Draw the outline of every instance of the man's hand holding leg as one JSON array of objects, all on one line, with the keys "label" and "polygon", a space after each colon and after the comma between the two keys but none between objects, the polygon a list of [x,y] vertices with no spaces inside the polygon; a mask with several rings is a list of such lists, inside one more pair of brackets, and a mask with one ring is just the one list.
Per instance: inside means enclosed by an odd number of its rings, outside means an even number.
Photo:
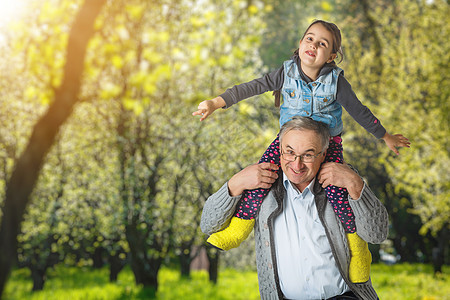
[{"label": "man's hand holding leg", "polygon": [[237,196],[242,194],[244,190],[250,190],[258,188],[262,188],[269,189],[278,177],[276,172],[279,168],[277,165],[269,163],[261,163],[248,166],[236,174],[229,180],[228,185],[229,192],[232,197]]},{"label": "man's hand holding leg", "polygon": [[328,162],[323,164],[320,171],[319,170],[318,179],[324,188],[329,185],[332,185],[345,188],[348,190],[349,195],[353,200],[357,200],[360,196],[363,188],[364,187],[364,183],[360,176],[350,168],[347,164],[343,164],[332,162]]}]

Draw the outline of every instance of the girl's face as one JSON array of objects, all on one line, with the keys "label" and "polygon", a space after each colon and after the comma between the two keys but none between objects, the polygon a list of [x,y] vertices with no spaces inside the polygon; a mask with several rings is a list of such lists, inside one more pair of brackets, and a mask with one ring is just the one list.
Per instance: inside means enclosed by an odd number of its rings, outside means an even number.
[{"label": "girl's face", "polygon": [[310,69],[320,70],[326,62],[332,62],[336,58],[337,54],[332,52],[333,46],[333,38],[332,33],[325,28],[322,24],[316,23],[310,27],[303,38],[300,42],[299,47],[299,56],[303,67]]}]

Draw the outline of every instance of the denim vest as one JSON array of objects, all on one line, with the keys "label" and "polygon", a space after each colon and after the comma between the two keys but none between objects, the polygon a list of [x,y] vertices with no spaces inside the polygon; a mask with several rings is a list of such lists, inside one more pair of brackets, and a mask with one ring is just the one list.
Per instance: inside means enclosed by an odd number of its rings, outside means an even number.
[{"label": "denim vest", "polygon": [[343,71],[336,66],[332,71],[325,75],[320,76],[316,81],[307,83],[301,79],[297,66],[293,60],[284,61],[284,83],[282,89],[283,103],[280,108],[280,127],[294,116],[298,115],[301,116],[310,117],[315,120],[325,123],[329,126],[331,136],[337,136],[343,131],[342,114],[342,106],[336,101],[337,85],[339,74]]}]

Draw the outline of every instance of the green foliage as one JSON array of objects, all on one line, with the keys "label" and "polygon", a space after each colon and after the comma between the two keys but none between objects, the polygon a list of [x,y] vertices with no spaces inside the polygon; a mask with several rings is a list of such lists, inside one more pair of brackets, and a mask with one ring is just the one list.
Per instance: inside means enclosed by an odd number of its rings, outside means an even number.
[{"label": "green foliage", "polygon": [[[442,1],[437,1],[432,5],[422,5],[405,1],[398,1],[397,9],[402,12],[393,20],[383,20],[386,24],[383,35],[387,39],[386,43],[394,39],[398,39],[398,44],[386,49],[386,53],[383,57],[386,61],[386,74],[397,74],[389,82],[385,82],[385,93],[382,97],[383,103],[395,101],[395,106],[405,107],[399,115],[394,108],[383,109],[383,113],[398,124],[406,124],[399,127],[412,138],[413,144],[411,151],[406,151],[397,159],[388,159],[388,171],[394,178],[398,190],[402,189],[413,195],[414,212],[420,216],[424,225],[420,233],[430,232],[435,234],[445,227],[449,226],[448,219],[450,215],[450,174],[448,170],[450,165],[448,132],[450,132],[449,119],[450,106],[448,99],[450,92],[449,84],[450,78],[448,72],[441,72],[449,58],[450,44],[445,37],[449,35],[449,28],[444,24],[448,21],[449,5]],[[420,170],[420,172],[410,172],[413,170]]]},{"label": "green foliage", "polygon": [[[231,111],[201,124],[189,114],[203,97],[209,97],[238,81],[255,77],[254,67],[261,64],[255,50],[263,23],[261,19],[264,6],[256,2],[242,11],[245,1],[205,2],[202,8],[194,6],[195,1],[154,3],[134,0],[126,2],[110,2],[96,22],[97,35],[91,40],[87,55],[81,102],[62,131],[54,150],[50,152],[23,223],[19,253],[20,263],[46,261],[50,254],[56,254],[67,263],[81,265],[93,263],[89,256],[100,246],[112,255],[121,250],[128,251],[130,246],[125,237],[125,227],[132,225],[140,235],[144,252],[151,257],[162,257],[187,240],[197,244],[204,243],[198,228],[199,212],[205,199],[241,166],[257,160],[254,149],[263,148],[269,141],[265,136],[254,133],[261,131],[259,123],[253,122],[241,126],[249,116],[263,116],[253,110]],[[47,106],[61,80],[70,21],[78,7],[73,1],[56,0],[33,4],[29,17],[14,27],[16,35],[8,35],[10,43],[4,46],[10,59],[1,61],[2,67],[11,77],[2,78],[2,111],[2,129],[0,142],[5,146],[1,183],[5,182],[16,152],[25,145],[33,123]],[[237,147],[228,151],[226,144],[233,144]],[[14,78],[20,78],[19,84],[14,84]],[[18,116],[8,121],[10,115]],[[237,143],[236,136],[243,138]]]},{"label": "green foliage", "polygon": [[[12,279],[8,282],[4,296],[6,300],[25,299],[35,300],[40,299],[84,299],[180,299],[259,299],[259,292],[256,272],[245,272],[227,269],[220,272],[220,279],[217,285],[210,284],[206,271],[194,271],[191,279],[181,279],[178,270],[162,268],[159,275],[160,287],[155,298],[152,297],[153,291],[135,285],[132,273],[127,267],[119,275],[118,282],[114,284],[107,282],[108,275],[106,269],[93,270],[88,268],[75,268],[58,266],[53,270],[49,272],[49,279],[43,291],[30,293],[31,283],[29,276],[29,271],[25,269],[13,270]],[[433,277],[432,267],[428,265],[414,264],[400,264],[391,266],[376,264],[372,266],[372,278],[373,284],[381,299],[412,300],[428,300],[447,299],[450,294],[450,276],[448,267],[444,269],[444,273]]]},{"label": "green foliage", "polygon": [[[448,225],[450,204],[449,141],[449,121],[448,26],[449,6],[445,1],[374,0],[365,11],[364,1],[335,0],[318,2],[265,0],[257,1],[230,0],[222,1],[169,0],[153,1],[132,0],[128,1],[110,1],[96,23],[97,34],[90,43],[87,56],[81,102],[59,136],[57,144],[49,155],[27,211],[20,237],[19,262],[44,260],[52,253],[73,265],[91,265],[91,255],[97,247],[105,248],[108,254],[131,250],[124,231],[132,220],[141,236],[146,254],[174,260],[194,246],[205,242],[197,224],[204,201],[232,175],[246,165],[257,161],[278,130],[278,114],[269,95],[255,97],[225,111],[219,111],[202,123],[190,115],[200,101],[214,97],[233,85],[261,76],[263,72],[279,67],[282,61],[290,57],[307,25],[313,18],[323,18],[337,23],[343,34],[343,46],[346,57],[342,66],[357,95],[376,114],[391,133],[403,133],[412,140],[412,149],[401,149],[401,155],[395,158],[384,145],[369,135],[346,114],[345,119],[344,146],[346,160],[356,166],[388,207],[392,219],[395,247],[409,248],[413,255],[434,245],[427,235],[419,241],[418,231],[436,234]],[[25,146],[33,125],[47,107],[61,79],[68,33],[72,19],[81,1],[33,1],[27,19],[3,33],[8,42],[0,45],[3,55],[0,64],[0,205],[3,200],[5,185],[15,160]],[[231,266],[253,261],[253,240],[241,246],[242,251],[225,253],[224,265]],[[125,290],[116,293],[137,295],[141,292]],[[211,287],[209,296],[223,297]],[[163,284],[161,293],[171,293]]]},{"label": "green foliage", "polygon": [[[380,163],[385,167],[394,187],[388,197],[393,198],[402,193],[409,194],[414,208],[410,211],[420,216],[423,223],[421,234],[429,232],[435,234],[447,226],[450,213],[450,174],[448,170],[450,162],[448,133],[450,129],[448,120],[450,108],[448,101],[450,93],[448,68],[448,54],[450,50],[450,44],[447,40],[449,4],[444,1],[434,1],[430,3],[398,0],[394,3],[378,1],[369,5],[378,8],[362,14],[368,20],[366,25],[355,26],[358,17],[343,25],[344,35],[344,48],[347,52],[346,76],[359,96],[379,117],[383,124],[391,134],[401,133],[410,138],[412,144],[410,149],[402,149],[400,156],[396,157],[386,148],[380,149]],[[352,126],[350,135],[363,131]]]}]

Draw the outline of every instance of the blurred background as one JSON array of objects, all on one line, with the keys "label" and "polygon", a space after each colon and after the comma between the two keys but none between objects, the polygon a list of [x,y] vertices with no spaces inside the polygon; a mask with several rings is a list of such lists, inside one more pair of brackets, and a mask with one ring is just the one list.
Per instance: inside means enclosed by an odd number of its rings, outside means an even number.
[{"label": "blurred background", "polygon": [[[390,133],[402,133],[411,140],[411,148],[394,155],[382,142],[369,134],[344,112],[344,159],[358,169],[387,208],[390,216],[390,238],[381,245],[369,245],[374,259],[372,281],[381,299],[450,299],[449,238],[450,200],[449,117],[450,79],[449,2],[441,0],[341,0],[319,1],[287,0],[130,0],[126,1],[0,0],[0,221],[0,270],[2,296],[8,299],[259,299],[252,237],[237,249],[222,253],[205,247],[205,236],[199,229],[201,210],[206,199],[242,168],[257,161],[278,132],[278,110],[274,107],[271,93],[254,97],[228,109],[219,111],[203,122],[190,115],[201,101],[213,98],[235,84],[249,81],[277,68],[291,56],[308,24],[316,18],[337,23],[343,35],[344,60],[339,64],[360,100],[373,111]],[[93,23],[92,37],[85,34],[80,22],[89,18],[78,14],[88,2],[98,2],[99,14],[90,17]],[[88,38],[85,56],[67,65],[70,35],[75,41]],[[76,97],[70,106],[63,96],[74,90]],[[39,128],[54,128],[54,135],[50,138]],[[70,79],[82,69],[81,82]]]}]

